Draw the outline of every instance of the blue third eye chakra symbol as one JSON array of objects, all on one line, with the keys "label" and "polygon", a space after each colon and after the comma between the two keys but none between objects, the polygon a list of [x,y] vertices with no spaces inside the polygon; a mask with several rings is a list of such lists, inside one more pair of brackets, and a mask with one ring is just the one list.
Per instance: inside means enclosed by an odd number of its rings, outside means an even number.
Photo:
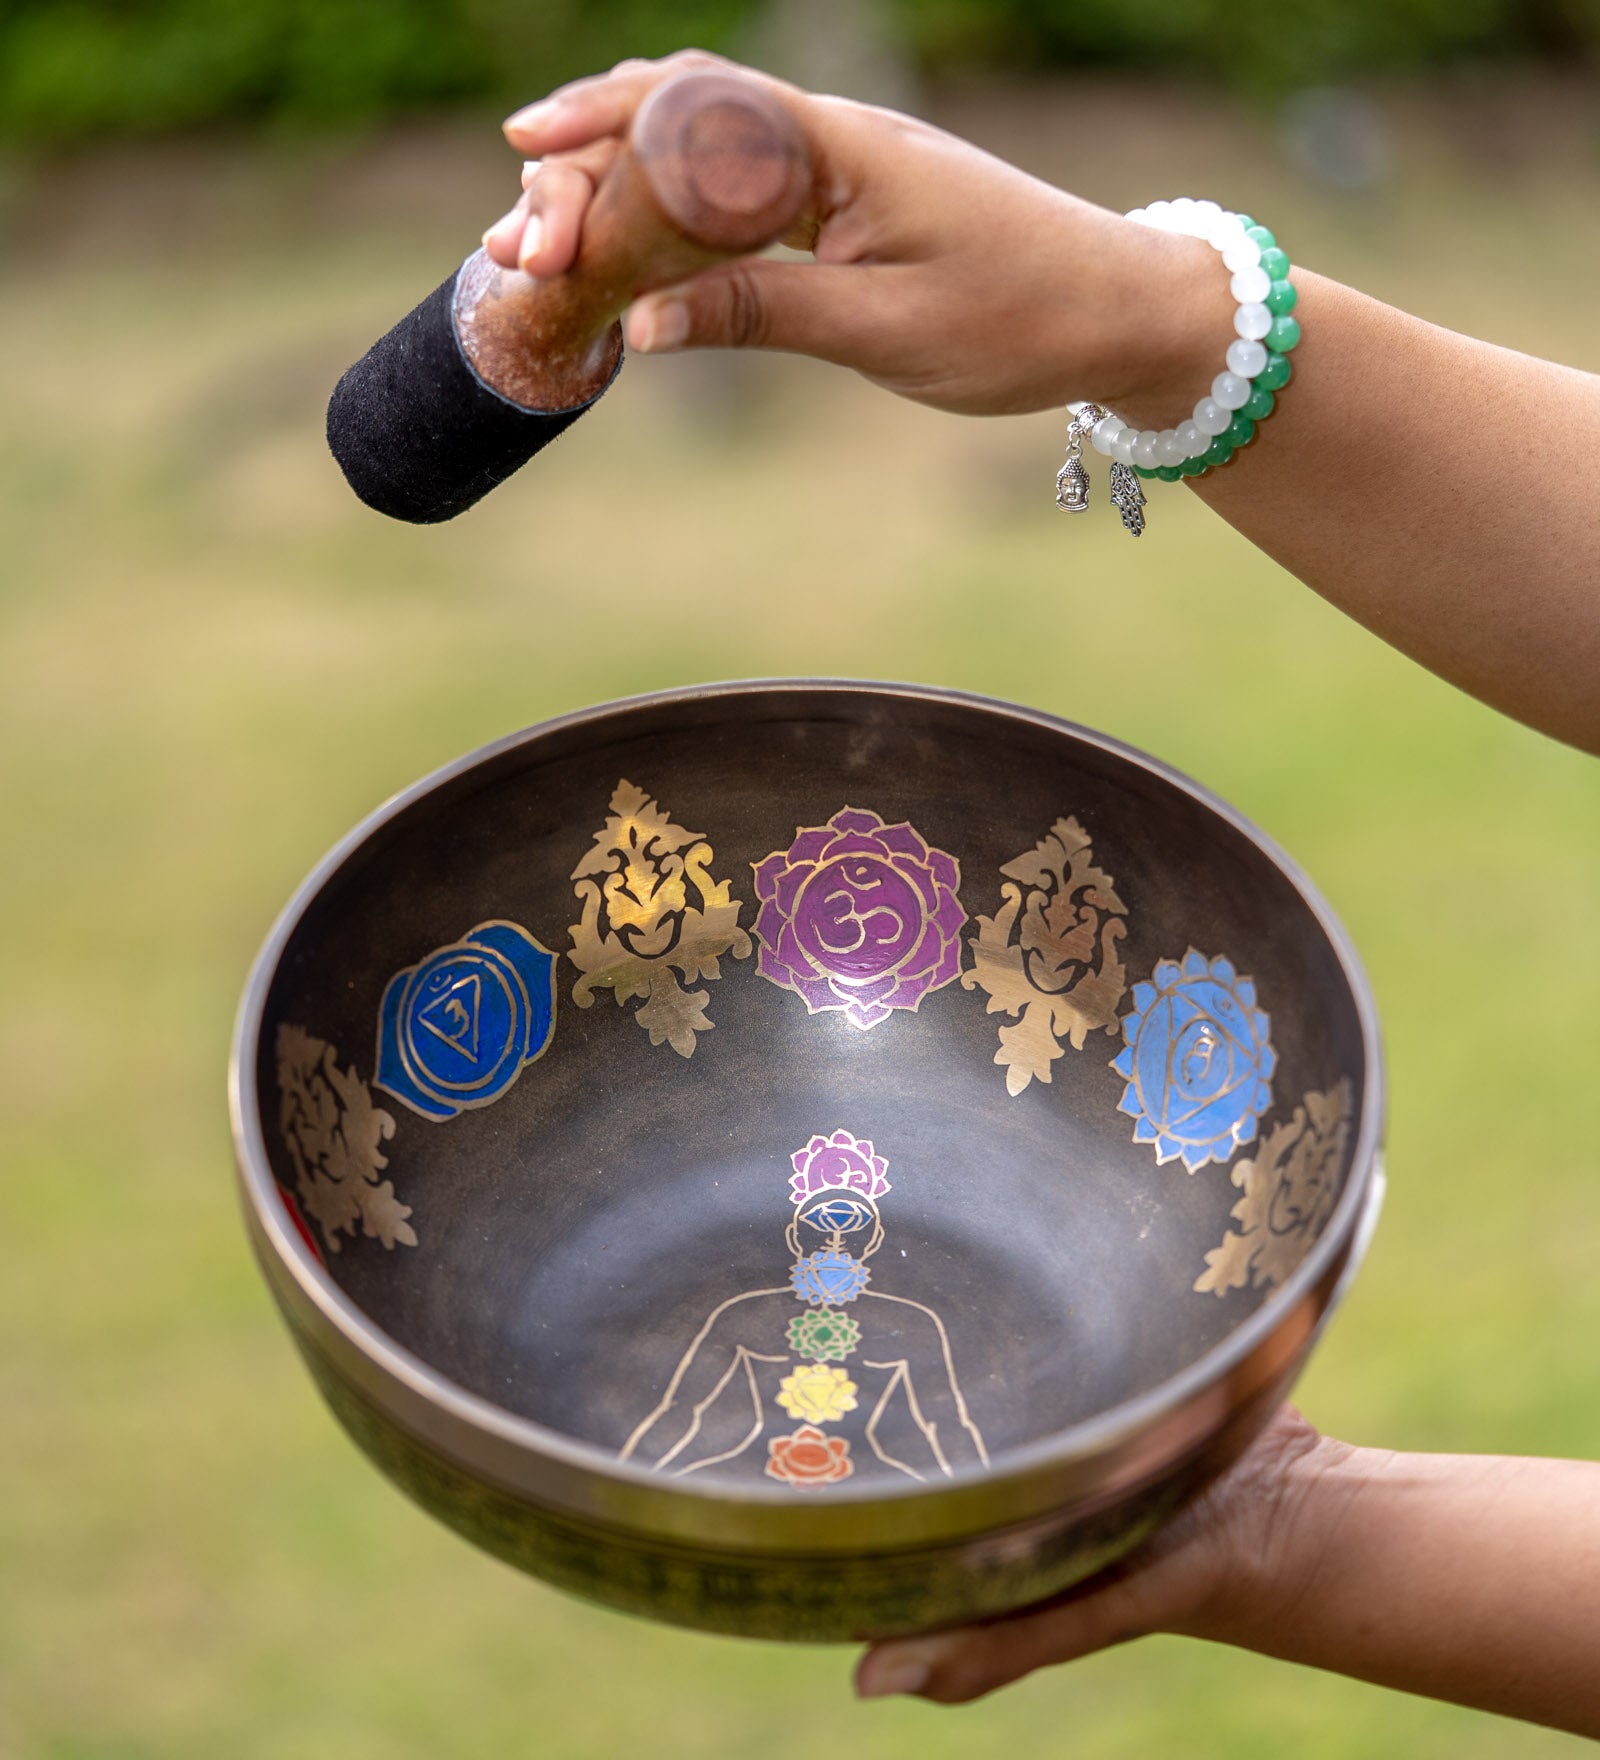
[{"label": "blue third eye chakra symbol", "polygon": [[555,956],[514,923],[488,922],[470,931],[460,942],[439,949],[415,967],[398,972],[385,989],[379,1013],[376,1085],[430,1120],[445,1120],[499,1098],[527,1063],[542,1055],[552,1037],[555,1005]]},{"label": "blue third eye chakra symbol", "polygon": [[825,1232],[850,1233],[858,1230],[872,1222],[874,1213],[869,1206],[857,1199],[842,1195],[806,1212],[803,1219],[812,1227]]},{"label": "blue third eye chakra symbol", "polygon": [[1134,1011],[1122,1021],[1126,1046],[1110,1066],[1128,1081],[1118,1110],[1135,1116],[1134,1141],[1154,1143],[1159,1164],[1180,1157],[1191,1174],[1211,1161],[1228,1163],[1238,1147],[1256,1137],[1258,1117],[1269,1107],[1276,1055],[1269,1042],[1269,1017],[1256,1006],[1255,986],[1222,957],[1209,961],[1191,947],[1181,964],[1165,959],[1156,965],[1152,981],[1133,986]]}]

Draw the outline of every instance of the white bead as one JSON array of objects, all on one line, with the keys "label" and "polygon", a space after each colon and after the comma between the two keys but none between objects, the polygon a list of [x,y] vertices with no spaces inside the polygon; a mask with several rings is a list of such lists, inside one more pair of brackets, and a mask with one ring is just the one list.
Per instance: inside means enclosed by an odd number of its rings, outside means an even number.
[{"label": "white bead", "polygon": [[1225,210],[1207,233],[1207,241],[1219,251],[1223,251],[1236,240],[1244,239],[1244,229],[1237,214]]},{"label": "white bead", "polygon": [[1132,447],[1132,463],[1152,469],[1157,463],[1156,451],[1160,436],[1156,430],[1144,430],[1139,433]]},{"label": "white bead", "polygon": [[1197,427],[1203,435],[1214,437],[1224,432],[1232,422],[1232,414],[1213,398],[1208,396],[1198,401],[1194,409],[1193,418]]},{"label": "white bead", "polygon": [[1141,224],[1149,224],[1148,210],[1142,206],[1126,212],[1125,218],[1133,222]]},{"label": "white bead", "polygon": [[1227,370],[1218,374],[1213,381],[1211,394],[1215,401],[1225,409],[1231,411],[1239,410],[1249,398],[1252,387],[1248,379]]},{"label": "white bead", "polygon": [[1261,255],[1260,246],[1241,232],[1226,245],[1222,252],[1224,265],[1232,272],[1259,266]]},{"label": "white bead", "polygon": [[1193,198],[1184,196],[1174,199],[1171,204],[1171,220],[1176,229],[1186,234],[1193,233],[1195,226],[1195,212],[1196,204]]},{"label": "white bead", "polygon": [[1157,463],[1162,466],[1174,467],[1182,464],[1187,455],[1173,428],[1161,432],[1156,451]]},{"label": "white bead", "polygon": [[1265,303],[1249,303],[1238,306],[1235,314],[1234,327],[1238,336],[1247,340],[1260,340],[1268,334],[1272,323],[1272,315]]},{"label": "white bead", "polygon": [[1209,444],[1209,437],[1202,433],[1195,421],[1191,418],[1179,424],[1176,430],[1176,436],[1183,449],[1185,458],[1192,458],[1205,451]]},{"label": "white bead", "polygon": [[1203,198],[1195,203],[1194,219],[1196,235],[1205,238],[1209,238],[1210,231],[1222,217],[1223,211],[1218,203]]},{"label": "white bead", "polygon": [[1264,301],[1270,291],[1271,279],[1266,270],[1258,264],[1252,267],[1240,270],[1233,274],[1230,284],[1230,291],[1235,301],[1240,304]]},{"label": "white bead", "polygon": [[1229,371],[1251,380],[1263,370],[1266,364],[1267,351],[1261,341],[1238,338],[1227,349],[1226,362]]},{"label": "white bead", "polygon": [[1158,200],[1147,205],[1147,222],[1163,230],[1170,230],[1172,204],[1165,200]]},{"label": "white bead", "polygon": [[1114,414],[1108,413],[1095,426],[1091,434],[1091,443],[1097,452],[1106,456],[1111,455],[1111,443],[1115,436],[1126,425]]},{"label": "white bead", "polygon": [[1111,441],[1111,456],[1125,464],[1131,464],[1133,460],[1133,446],[1137,437],[1137,431],[1125,426],[1114,435]]}]

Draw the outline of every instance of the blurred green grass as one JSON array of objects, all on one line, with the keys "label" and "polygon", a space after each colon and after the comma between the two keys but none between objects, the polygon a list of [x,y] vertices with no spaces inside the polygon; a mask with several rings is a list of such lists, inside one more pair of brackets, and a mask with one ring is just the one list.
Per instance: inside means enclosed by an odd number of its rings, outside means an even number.
[{"label": "blurred green grass", "polygon": [[[429,768],[524,723],[605,697],[717,677],[838,673],[940,682],[1014,698],[1100,727],[1169,759],[1235,802],[1306,865],[1350,928],[1378,990],[1392,1067],[1391,1203],[1362,1280],[1301,1390],[1313,1418],[1351,1439],[1433,1449],[1600,1454],[1600,1196],[1594,1131],[1600,769],[1465,700],[1343,621],[1178,491],[1158,494],[1137,547],[1106,511],[1067,526],[1049,506],[1061,417],[967,424],[900,404],[807,362],[643,362],[534,470],[455,526],[403,530],[356,506],[321,448],[321,403],[338,370],[468,249],[509,182],[496,145],[441,130],[376,147],[106,156],[0,179],[13,252],[0,269],[0,323],[13,341],[0,428],[0,800],[0,1142],[8,1215],[0,1329],[0,1747],[4,1760],[404,1760],[448,1754],[790,1758],[843,1747],[867,1760],[1020,1750],[1095,1755],[1534,1757],[1578,1750],[1565,1739],[1205,1646],[1154,1640],[1053,1673],[963,1712],[851,1703],[844,1653],[759,1647],[649,1627],[573,1603],[475,1554],[410,1508],[358,1459],[314,1400],[248,1258],[230,1183],[222,1078],[231,1013],[252,951],[302,872],[367,809]],[[1072,147],[1128,114],[1129,93],[951,94],[944,120],[1119,206],[1184,183],[1267,213],[1298,258],[1458,327],[1595,369],[1590,265],[1600,259],[1600,177],[1535,97],[1489,147],[1452,107],[1404,110],[1398,178],[1376,197],[1333,199],[1294,182],[1252,124],[1183,93],[1159,95],[1116,159]],[[1327,468],[1362,471],[1361,435],[1348,435]]]}]

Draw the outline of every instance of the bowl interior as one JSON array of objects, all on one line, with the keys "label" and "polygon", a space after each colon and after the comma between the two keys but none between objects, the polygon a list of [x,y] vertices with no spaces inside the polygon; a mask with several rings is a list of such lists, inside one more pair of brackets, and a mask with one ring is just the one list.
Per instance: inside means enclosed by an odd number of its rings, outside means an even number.
[{"label": "bowl interior", "polygon": [[374,822],[301,902],[264,993],[254,1096],[280,1198],[329,1273],[380,1328],[445,1377],[504,1408],[698,1488],[781,1483],[803,1490],[960,1477],[1164,1382],[1252,1315],[1311,1249],[1347,1179],[1368,1082],[1362,1002],[1331,931],[1290,872],[1231,816],[1146,761],[1044,719],[965,699],[860,687],[748,687],[616,708],[536,732],[460,767]]}]

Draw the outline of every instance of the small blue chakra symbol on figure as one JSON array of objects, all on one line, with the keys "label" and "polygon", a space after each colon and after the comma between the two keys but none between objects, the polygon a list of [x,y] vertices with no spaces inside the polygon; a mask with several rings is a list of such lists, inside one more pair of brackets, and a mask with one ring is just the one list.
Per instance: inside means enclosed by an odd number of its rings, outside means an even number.
[{"label": "small blue chakra symbol on figure", "polygon": [[1240,1147],[1256,1138],[1258,1118],[1269,1108],[1276,1055],[1269,1042],[1270,1018],[1256,1006],[1255,985],[1224,958],[1209,960],[1191,947],[1181,963],[1166,959],[1156,964],[1152,981],[1133,986],[1134,1011],[1122,1021],[1126,1047],[1110,1066],[1128,1081],[1118,1109],[1135,1118],[1134,1141],[1154,1143],[1159,1164],[1181,1158],[1190,1174],[1213,1161],[1226,1164]]},{"label": "small blue chakra symbol on figure", "polygon": [[[854,1301],[865,1289],[870,1278],[869,1268],[846,1252],[822,1250],[801,1258],[791,1270],[791,1285],[798,1299],[813,1304],[840,1305]],[[816,1220],[813,1213],[806,1220]]]},{"label": "small blue chakra symbol on figure", "polygon": [[554,1027],[554,955],[518,925],[491,921],[474,928],[461,941],[439,949],[416,966],[397,973],[386,988],[379,1009],[376,1085],[425,1117],[439,1122],[493,1101],[548,1047]]}]

